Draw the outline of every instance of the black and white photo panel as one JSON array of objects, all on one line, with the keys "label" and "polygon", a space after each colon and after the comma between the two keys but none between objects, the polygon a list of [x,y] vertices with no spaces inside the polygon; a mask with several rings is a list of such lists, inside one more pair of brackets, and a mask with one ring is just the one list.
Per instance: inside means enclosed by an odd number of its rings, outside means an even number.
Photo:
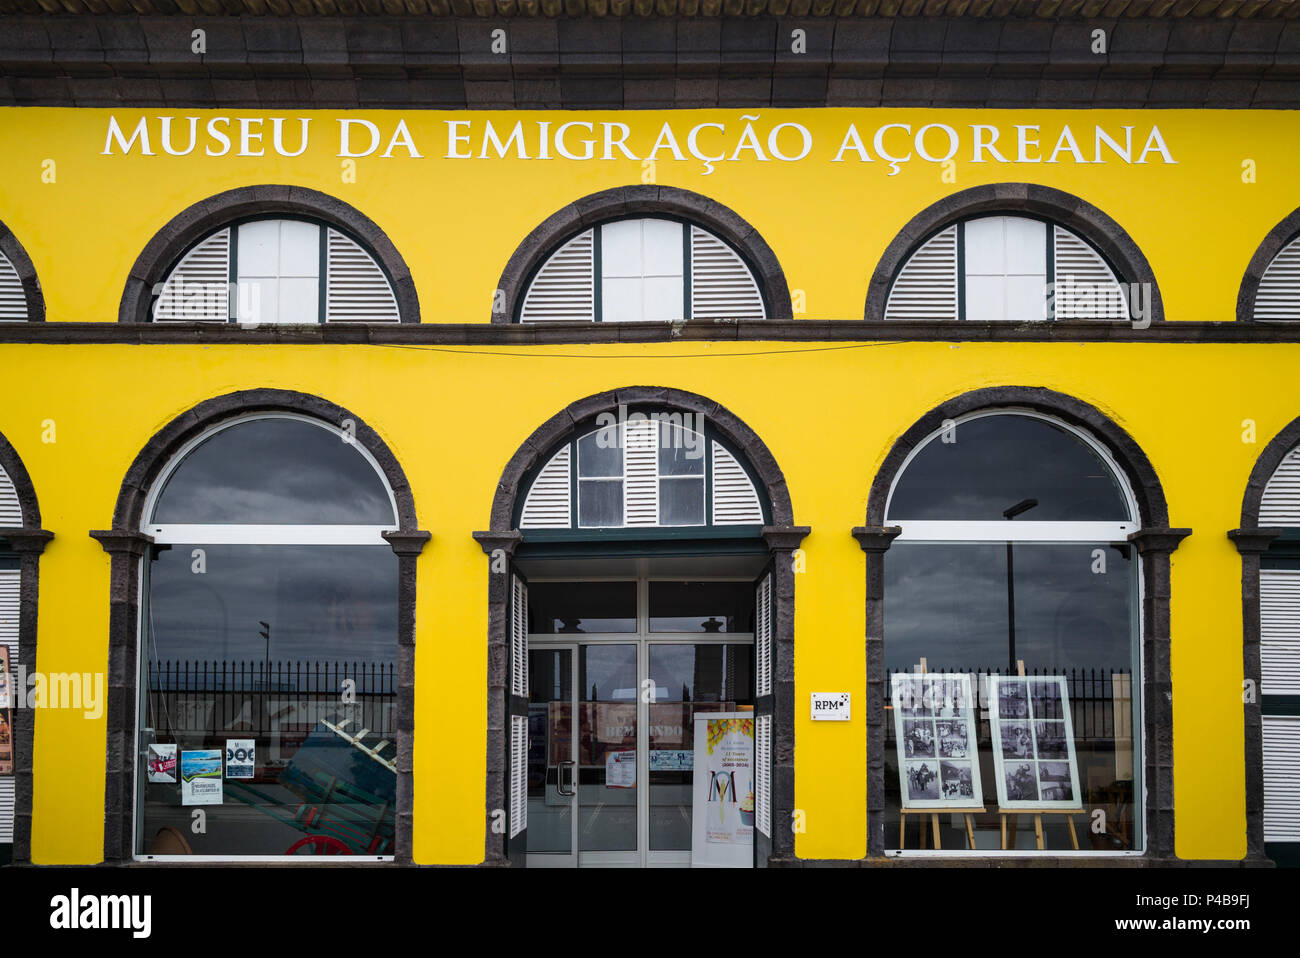
[{"label": "black and white photo panel", "polygon": [[983,807],[983,798],[978,757],[977,725],[971,675],[956,673],[897,673],[891,676],[891,703],[894,716],[903,809],[966,809]]},{"label": "black and white photo panel", "polygon": [[989,709],[999,806],[1008,809],[1081,809],[1082,802],[1068,693],[1064,676],[1029,677],[992,675],[988,677]]}]

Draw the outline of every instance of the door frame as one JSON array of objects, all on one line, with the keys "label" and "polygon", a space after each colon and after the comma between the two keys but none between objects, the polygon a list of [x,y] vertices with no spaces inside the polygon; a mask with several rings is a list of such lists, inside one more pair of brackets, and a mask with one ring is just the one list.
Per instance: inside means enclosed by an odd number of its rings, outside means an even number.
[{"label": "door frame", "polygon": [[[570,634],[527,633],[527,648],[530,655],[533,650],[572,649],[571,701],[573,710],[573,755],[576,763],[580,723],[579,653],[582,645],[634,645],[636,649],[636,689],[641,690],[649,677],[649,658],[651,645],[746,645],[756,649],[756,631],[731,633],[651,632],[649,622],[649,591],[651,582],[734,582],[753,585],[768,573],[764,571],[757,578],[745,575],[694,575],[690,576],[650,574],[639,561],[636,574],[600,576],[550,576],[534,574],[527,577],[530,584],[554,582],[637,582],[636,629],[630,632],[581,634],[580,638]],[[690,867],[691,850],[651,850],[649,846],[650,791],[649,786],[649,704],[640,693],[636,697],[637,734],[636,850],[632,851],[581,851],[579,847],[581,766],[575,765],[575,793],[571,818],[573,857],[550,853],[527,854],[527,867]],[[693,742],[693,727],[682,731],[687,741]],[[750,681],[756,684],[757,658]]]}]

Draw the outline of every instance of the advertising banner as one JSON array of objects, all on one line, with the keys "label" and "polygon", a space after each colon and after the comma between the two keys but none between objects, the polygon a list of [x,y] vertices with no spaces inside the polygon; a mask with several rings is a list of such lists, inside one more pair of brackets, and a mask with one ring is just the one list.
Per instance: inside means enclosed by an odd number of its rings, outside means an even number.
[{"label": "advertising banner", "polygon": [[9,649],[5,646],[0,644],[0,775],[12,775],[14,771],[14,753],[12,715],[13,696],[10,685],[11,679],[9,672]]},{"label": "advertising banner", "polygon": [[754,722],[752,712],[738,713],[711,713],[695,717],[693,805],[692,867],[750,867],[753,863],[754,789]]},{"label": "advertising banner", "polygon": [[223,754],[220,749],[182,751],[180,764],[181,778],[182,805],[219,805],[223,803],[223,787],[222,770]]},{"label": "advertising banner", "polygon": [[148,782],[153,783],[177,783],[177,745],[161,743],[148,744]]}]

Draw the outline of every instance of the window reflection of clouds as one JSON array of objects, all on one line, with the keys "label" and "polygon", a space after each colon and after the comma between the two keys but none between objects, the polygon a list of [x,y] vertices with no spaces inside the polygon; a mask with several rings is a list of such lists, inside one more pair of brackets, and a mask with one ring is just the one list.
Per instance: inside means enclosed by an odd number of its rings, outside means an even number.
[{"label": "window reflection of clouds", "polygon": [[1127,521],[1132,517],[1112,471],[1093,449],[1067,431],[1042,419],[1014,414],[978,417],[957,423],[951,435],[957,440],[946,444],[939,435],[931,439],[912,459],[895,487],[888,510],[890,520],[1004,520],[1003,511],[1020,500],[1036,498],[1039,504],[1027,518],[1037,521]]},{"label": "window reflection of clouds", "polygon": [[238,423],[212,435],[190,452],[167,480],[150,521],[154,523],[374,524],[391,526],[395,521],[392,505],[382,479],[355,446],[343,441],[342,433],[295,419],[267,418]]},{"label": "window reflection of clouds", "polygon": [[206,573],[191,572],[190,546],[179,546],[161,552],[151,568],[151,659],[265,661],[266,644],[259,634],[259,620],[272,623],[271,661],[348,661],[389,663],[394,660],[397,623],[397,559],[389,546],[206,546]]},{"label": "window reflection of clouds", "polygon": [[[896,542],[885,556],[885,649],[887,670],[908,670],[925,655],[932,670],[1005,668],[1008,641],[1005,544],[949,544]],[[1071,669],[1080,668],[1128,669],[1132,666],[1131,636],[1132,562],[1111,547],[1098,543],[1020,544],[1014,545],[1016,641],[1017,657],[1025,660],[1027,668]],[[1092,573],[1092,551],[1106,549],[1107,573]]]}]

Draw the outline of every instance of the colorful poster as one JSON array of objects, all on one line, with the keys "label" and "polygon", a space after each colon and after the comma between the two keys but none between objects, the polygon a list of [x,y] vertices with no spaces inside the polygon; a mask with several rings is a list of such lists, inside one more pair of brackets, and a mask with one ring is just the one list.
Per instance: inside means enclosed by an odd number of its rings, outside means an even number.
[{"label": "colorful poster", "polygon": [[958,673],[898,673],[891,676],[891,700],[894,722],[902,804],[904,809],[981,808],[984,804],[978,757],[977,729],[970,675]]},{"label": "colorful poster", "polygon": [[177,783],[177,746],[173,744],[163,744],[155,743],[148,745],[147,765],[148,769],[148,782],[153,783]]},{"label": "colorful poster", "polygon": [[694,723],[693,824],[691,861],[693,867],[751,867],[753,863],[754,802],[754,718],[751,712],[702,714],[697,716]]},{"label": "colorful poster", "polygon": [[180,762],[182,805],[218,805],[223,803],[223,752],[219,749],[203,749],[181,752]]},{"label": "colorful poster", "polygon": [[990,713],[999,805],[1007,809],[1082,809],[1082,804],[1070,709],[1064,676],[1029,677],[993,675],[989,677]]},{"label": "colorful poster", "polygon": [[12,775],[14,771],[14,750],[12,718],[13,699],[9,669],[9,652],[8,647],[0,644],[0,775]]},{"label": "colorful poster", "polygon": [[226,777],[233,779],[252,779],[255,775],[255,741],[251,739],[226,739]]}]

